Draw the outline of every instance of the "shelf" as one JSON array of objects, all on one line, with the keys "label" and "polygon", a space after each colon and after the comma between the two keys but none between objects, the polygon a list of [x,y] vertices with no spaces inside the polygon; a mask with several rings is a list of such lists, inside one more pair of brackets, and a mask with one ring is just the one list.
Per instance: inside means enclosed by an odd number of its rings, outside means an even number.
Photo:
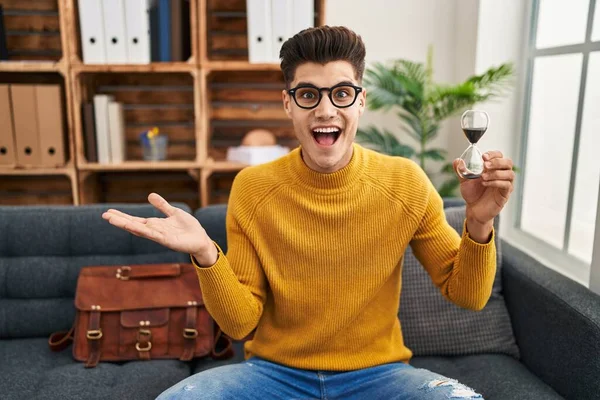
[{"label": "shelf", "polygon": [[232,172],[239,171],[250,165],[248,165],[243,163],[227,161],[215,161],[209,159],[206,165],[205,165],[204,169],[209,170],[212,172]]},{"label": "shelf", "polygon": [[83,171],[143,171],[166,170],[183,170],[199,168],[200,166],[196,161],[183,161],[173,160],[171,161],[158,161],[154,162],[148,161],[126,161],[123,163],[108,164],[90,163],[79,163],[78,168]]},{"label": "shelf", "polygon": [[2,61],[0,64],[0,72],[61,72],[62,68],[62,64],[60,62],[46,61]]},{"label": "shelf", "polygon": [[143,64],[76,64],[72,65],[72,69],[75,73],[88,72],[95,72],[99,73],[106,72],[129,72],[133,73],[138,72],[142,73],[163,72],[192,72],[197,68],[193,63],[185,62],[155,62],[157,63]]},{"label": "shelf", "polygon": [[258,63],[254,64],[244,61],[209,61],[204,64],[207,70],[214,71],[279,71],[281,66],[277,63]]},{"label": "shelf", "polygon": [[[294,138],[293,126],[281,106],[281,92],[285,87],[279,61],[255,64],[248,61],[246,0],[191,0],[182,4],[182,53],[171,58],[177,61],[142,64],[83,64],[78,7],[82,0],[0,0],[5,10],[5,24],[13,32],[9,60],[0,62],[0,84],[60,84],[64,98],[67,164],[58,168],[8,165],[0,165],[0,200],[17,204],[89,204],[101,202],[146,202],[148,192],[159,191],[171,200],[181,201],[193,208],[226,201],[234,178],[247,164],[227,161],[227,148],[238,145],[250,129],[264,128],[272,131],[281,145],[288,145]],[[125,163],[99,164],[94,156],[87,157],[88,145],[92,152],[95,126],[90,125],[90,110],[81,106],[92,103],[94,94],[109,95],[122,104],[125,123]],[[139,133],[156,126],[170,137],[166,161],[145,162],[139,140]],[[324,25],[324,0],[313,0],[315,5],[315,25]]]},{"label": "shelf", "polygon": [[30,176],[53,175],[64,175],[71,176],[73,173],[73,166],[69,164],[62,167],[10,167],[0,166],[0,176]]}]

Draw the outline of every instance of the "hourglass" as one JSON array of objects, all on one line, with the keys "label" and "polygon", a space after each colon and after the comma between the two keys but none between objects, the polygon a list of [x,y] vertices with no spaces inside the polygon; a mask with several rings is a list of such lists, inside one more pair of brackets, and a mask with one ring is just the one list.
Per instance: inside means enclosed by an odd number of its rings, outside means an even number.
[{"label": "hourglass", "polygon": [[480,177],[484,169],[484,162],[482,154],[477,145],[477,143],[487,130],[489,123],[489,116],[485,111],[473,110],[466,110],[461,117],[461,126],[464,133],[471,144],[463,153],[460,157],[460,162],[457,171],[460,176],[467,179],[475,179]]}]

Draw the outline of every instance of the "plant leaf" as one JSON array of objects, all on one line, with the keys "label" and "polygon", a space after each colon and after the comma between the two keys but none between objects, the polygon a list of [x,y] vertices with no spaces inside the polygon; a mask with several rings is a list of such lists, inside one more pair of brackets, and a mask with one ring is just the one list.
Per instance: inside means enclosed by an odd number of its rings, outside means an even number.
[{"label": "plant leaf", "polygon": [[416,140],[420,142],[421,140],[421,128],[419,120],[416,116],[404,110],[397,112],[397,116],[401,119],[403,123],[402,127],[404,131],[405,131],[412,137]]},{"label": "plant leaf", "polygon": [[403,157],[408,158],[412,158],[415,154],[415,149],[410,146],[399,143],[393,147],[390,155]]},{"label": "plant leaf", "polygon": [[356,138],[358,142],[376,151],[393,156],[398,156],[410,158],[414,155],[415,151],[411,146],[405,145],[399,142],[398,138],[386,129],[382,132],[372,125],[365,129],[358,129],[357,132]]},{"label": "plant leaf", "polygon": [[445,150],[441,149],[431,149],[423,152],[418,155],[418,156],[423,155],[423,157],[438,161],[444,161],[447,152]]},{"label": "plant leaf", "polygon": [[384,137],[375,126],[370,126],[365,129],[358,129],[356,136],[357,141],[372,149],[380,152],[384,151],[386,143]]},{"label": "plant leaf", "polygon": [[446,173],[450,173],[454,174],[455,173],[452,161],[448,163],[444,164],[441,169],[440,172]]},{"label": "plant leaf", "polygon": [[381,63],[376,63],[365,71],[364,82],[369,91],[369,100],[367,103],[370,109],[375,110],[381,109],[388,110],[394,106],[402,106],[408,94],[401,82],[397,79],[393,70],[388,68]]}]

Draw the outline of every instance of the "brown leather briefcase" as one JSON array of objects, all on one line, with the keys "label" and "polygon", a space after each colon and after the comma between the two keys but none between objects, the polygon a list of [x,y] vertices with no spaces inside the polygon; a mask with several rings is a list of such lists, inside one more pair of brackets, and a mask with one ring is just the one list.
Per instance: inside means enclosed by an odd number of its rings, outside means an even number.
[{"label": "brown leather briefcase", "polygon": [[76,360],[85,362],[85,367],[94,367],[101,361],[115,361],[165,359],[177,359],[188,361],[196,357],[210,356],[215,359],[225,359],[233,356],[231,340],[222,333],[204,306],[195,268],[192,264],[169,263],[121,266],[95,266],[82,268],[78,279],[75,299],[76,315],[75,323],[69,332],[56,332],[49,337],[49,345],[52,350],[61,351],[73,341],[73,356]]}]

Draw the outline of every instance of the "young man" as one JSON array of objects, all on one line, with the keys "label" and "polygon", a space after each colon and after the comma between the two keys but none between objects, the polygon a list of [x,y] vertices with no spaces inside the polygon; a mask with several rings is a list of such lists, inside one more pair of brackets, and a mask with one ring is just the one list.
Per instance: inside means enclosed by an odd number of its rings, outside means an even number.
[{"label": "young man", "polygon": [[214,368],[189,377],[161,394],[160,399],[244,399],[269,398],[411,399],[482,398],[477,393],[455,381],[423,369],[410,366],[411,351],[404,345],[398,316],[403,254],[409,244],[445,297],[465,309],[480,310],[487,304],[496,272],[493,221],[507,201],[513,187],[512,163],[498,152],[486,152],[483,178],[461,182],[461,192],[468,206],[462,237],[446,222],[441,198],[423,171],[411,160],[381,155],[354,143],[358,122],[366,106],[366,91],[360,86],[365,64],[365,47],[360,37],[344,27],[322,27],[306,29],[284,43],[279,57],[287,87],[282,93],[283,105],[293,124],[301,146],[275,162],[247,168],[238,173],[231,191],[226,220],[229,251],[225,256],[193,216],[174,207],[154,192],[148,200],[168,217],[143,219],[111,209],[102,216],[112,224],[180,252],[190,253],[197,271],[206,306],[224,332],[239,340],[254,331],[254,338],[245,344],[246,360],[239,364]]}]

